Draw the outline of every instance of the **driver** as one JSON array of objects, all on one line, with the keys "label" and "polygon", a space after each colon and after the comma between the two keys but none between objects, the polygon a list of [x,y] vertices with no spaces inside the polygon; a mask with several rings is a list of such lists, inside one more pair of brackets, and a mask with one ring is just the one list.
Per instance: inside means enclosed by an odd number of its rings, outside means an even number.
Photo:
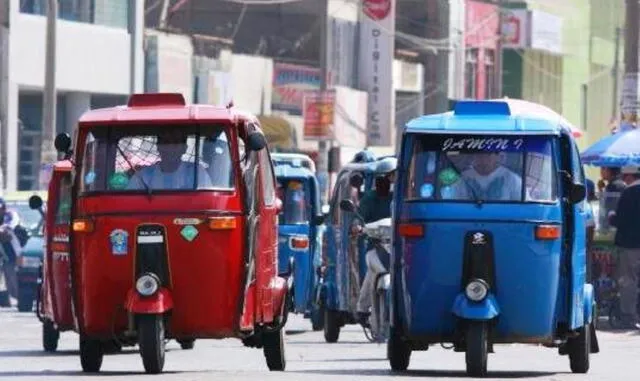
[{"label": "driver", "polygon": [[[391,217],[392,185],[395,178],[395,165],[390,165],[383,170],[383,174],[377,176],[375,180],[375,190],[369,190],[363,197],[360,203],[359,212],[365,223],[368,223]],[[374,287],[379,274],[387,272],[389,267],[390,253],[386,252],[370,243],[367,248],[365,259],[367,267],[367,271],[360,290],[356,308],[359,322],[364,326],[368,326],[369,310],[372,305]]]},{"label": "driver", "polygon": [[[136,172],[131,178],[127,187],[128,190],[134,190],[145,189],[145,183],[152,189],[173,189],[184,190],[193,189],[195,180],[194,178],[195,172],[194,163],[183,161],[182,157],[185,153],[187,149],[187,136],[179,132],[174,132],[157,136],[157,149],[161,160]],[[202,166],[198,165],[198,188],[213,188],[211,177],[208,173]]]},{"label": "driver", "polygon": [[472,199],[475,193],[478,199],[484,200],[501,201],[516,201],[521,199],[522,195],[522,181],[521,177],[501,164],[501,153],[477,153],[473,155],[472,167],[461,173],[462,181],[458,181],[455,186],[455,198],[465,200]]}]

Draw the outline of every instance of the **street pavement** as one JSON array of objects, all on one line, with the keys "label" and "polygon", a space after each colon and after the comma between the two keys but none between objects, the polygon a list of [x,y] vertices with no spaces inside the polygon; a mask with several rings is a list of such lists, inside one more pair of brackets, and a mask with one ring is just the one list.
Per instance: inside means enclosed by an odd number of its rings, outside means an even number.
[{"label": "street pavement", "polygon": [[[367,342],[361,330],[354,325],[344,328],[338,344],[325,344],[321,332],[311,332],[309,321],[293,316],[287,326],[287,369],[284,373],[268,371],[261,350],[244,348],[238,340],[199,340],[191,351],[181,350],[175,342],[169,342],[164,374],[158,375],[145,375],[140,357],[134,348],[125,349],[121,354],[105,356],[101,373],[97,375],[83,374],[80,369],[77,334],[62,333],[58,353],[49,354],[42,352],[40,324],[34,314],[20,313],[7,309],[0,309],[0,380],[94,380],[103,378],[109,380],[249,380],[253,381],[272,380],[314,381],[319,380],[379,381],[388,380],[413,380],[417,377],[432,380],[456,380],[464,378],[464,355],[434,346],[426,352],[414,352],[408,373],[391,374],[385,354],[385,346]],[[511,345],[496,346],[496,352],[489,357],[489,379],[548,380],[633,380],[640,381],[640,334],[629,332],[599,332],[601,353],[593,356],[589,375],[572,375],[569,370],[568,358],[557,355],[557,350],[537,346]]]}]

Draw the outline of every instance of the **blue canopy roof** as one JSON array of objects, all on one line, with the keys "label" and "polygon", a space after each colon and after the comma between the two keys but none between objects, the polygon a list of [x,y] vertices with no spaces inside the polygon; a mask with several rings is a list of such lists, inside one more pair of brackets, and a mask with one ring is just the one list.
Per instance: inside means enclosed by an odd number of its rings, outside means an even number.
[{"label": "blue canopy roof", "polygon": [[412,133],[434,133],[495,134],[559,134],[564,131],[570,133],[577,128],[571,124],[559,114],[542,105],[521,100],[509,99],[500,99],[498,100],[476,101],[461,101],[457,102],[454,110],[444,113],[424,116],[416,118],[408,122],[405,128],[405,132]]},{"label": "blue canopy roof", "polygon": [[584,151],[581,156],[584,163],[589,165],[607,167],[640,166],[640,130],[632,129],[633,130],[622,131],[604,138],[600,140]]}]

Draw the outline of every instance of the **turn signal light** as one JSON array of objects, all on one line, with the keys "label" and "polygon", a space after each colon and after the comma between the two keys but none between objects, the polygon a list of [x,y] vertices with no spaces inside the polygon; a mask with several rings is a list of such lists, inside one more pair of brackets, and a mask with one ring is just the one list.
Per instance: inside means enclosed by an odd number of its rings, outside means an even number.
[{"label": "turn signal light", "polygon": [[228,230],[236,228],[236,217],[212,217],[208,219],[208,225],[211,230]]},{"label": "turn signal light", "polygon": [[535,229],[535,235],[536,239],[541,240],[555,240],[560,238],[561,234],[561,230],[560,226],[556,225],[538,225]]},{"label": "turn signal light", "polygon": [[75,219],[72,226],[74,232],[84,232],[88,233],[94,231],[94,224],[91,220],[87,219]]},{"label": "turn signal light", "polygon": [[303,250],[308,248],[309,246],[309,241],[307,237],[291,237],[290,240],[290,246],[292,249],[299,250]]},{"label": "turn signal light", "polygon": [[408,238],[419,238],[424,236],[424,228],[422,224],[408,223],[401,223],[398,227],[398,232],[400,236]]}]

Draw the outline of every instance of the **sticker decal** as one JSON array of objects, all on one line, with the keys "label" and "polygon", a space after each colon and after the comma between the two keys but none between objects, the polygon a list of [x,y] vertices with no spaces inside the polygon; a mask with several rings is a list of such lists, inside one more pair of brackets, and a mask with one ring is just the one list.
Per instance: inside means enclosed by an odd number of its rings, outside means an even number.
[{"label": "sticker decal", "polygon": [[138,232],[137,241],[138,244],[152,244],[163,243],[164,239],[163,232],[161,228],[154,227],[148,230],[142,230]]},{"label": "sticker decal", "polygon": [[174,225],[198,225],[204,222],[204,220],[197,218],[175,218],[173,221]]},{"label": "sticker decal", "polygon": [[446,185],[450,185],[453,184],[458,181],[459,177],[458,173],[453,169],[449,168],[446,169],[442,171],[441,171],[438,177],[442,184]]},{"label": "sticker decal", "polygon": [[445,186],[440,189],[441,197],[443,199],[452,199],[454,196],[454,188],[450,186]]},{"label": "sticker decal", "polygon": [[111,189],[120,190],[125,189],[127,186],[129,181],[127,176],[123,173],[115,173],[110,177],[109,182],[109,186]]},{"label": "sticker decal", "polygon": [[183,238],[190,242],[191,242],[196,238],[198,234],[198,230],[195,226],[191,225],[187,225],[180,232]]},{"label": "sticker decal", "polygon": [[86,184],[89,185],[93,184],[96,178],[96,176],[95,172],[91,171],[85,175],[85,179],[84,179]]},{"label": "sticker decal", "polygon": [[421,186],[420,190],[420,194],[421,198],[430,198],[433,196],[434,192],[434,186],[430,183],[426,183]]},{"label": "sticker decal", "polygon": [[111,232],[110,237],[111,246],[113,255],[127,255],[128,251],[128,232],[124,230],[120,229],[116,229]]}]

